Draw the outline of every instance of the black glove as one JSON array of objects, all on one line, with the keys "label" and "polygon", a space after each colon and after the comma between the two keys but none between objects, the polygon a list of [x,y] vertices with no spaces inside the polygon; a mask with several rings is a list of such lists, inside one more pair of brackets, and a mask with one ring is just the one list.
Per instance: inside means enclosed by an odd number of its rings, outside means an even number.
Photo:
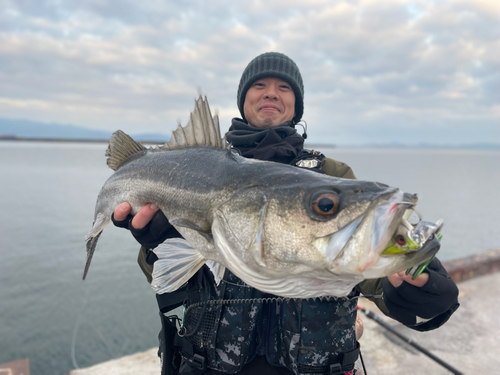
[{"label": "black glove", "polygon": [[131,232],[134,237],[145,249],[150,250],[155,248],[169,238],[182,237],[180,233],[171,225],[166,217],[160,209],[143,229],[136,229],[132,227],[131,223],[134,216],[129,214],[123,221],[116,221],[113,214],[111,218],[115,226],[127,229]]},{"label": "black glove", "polygon": [[458,288],[438,259],[434,258],[424,272],[429,273],[429,279],[425,285],[421,287],[417,287],[404,281],[399,287],[394,287],[386,277],[383,281],[383,295],[384,301],[390,313],[396,320],[413,329],[420,331],[428,331],[439,327],[446,322],[453,313],[459,307],[458,298]]}]

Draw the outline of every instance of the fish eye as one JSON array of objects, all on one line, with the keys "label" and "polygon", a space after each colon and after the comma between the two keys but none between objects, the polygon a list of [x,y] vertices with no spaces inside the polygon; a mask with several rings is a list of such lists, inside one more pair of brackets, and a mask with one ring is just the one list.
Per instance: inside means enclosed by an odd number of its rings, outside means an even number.
[{"label": "fish eye", "polygon": [[316,193],[312,198],[311,210],[314,215],[321,219],[328,219],[332,217],[337,213],[339,206],[339,199],[338,195],[333,192],[323,192],[325,191]]}]

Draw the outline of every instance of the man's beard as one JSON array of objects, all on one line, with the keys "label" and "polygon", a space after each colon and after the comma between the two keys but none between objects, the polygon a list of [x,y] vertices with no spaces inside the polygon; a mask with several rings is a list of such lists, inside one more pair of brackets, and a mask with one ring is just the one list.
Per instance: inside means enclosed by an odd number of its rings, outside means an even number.
[{"label": "man's beard", "polygon": [[267,117],[268,118],[264,118],[262,122],[260,127],[263,128],[270,128],[281,124],[277,123],[275,123],[275,121],[271,118]]}]

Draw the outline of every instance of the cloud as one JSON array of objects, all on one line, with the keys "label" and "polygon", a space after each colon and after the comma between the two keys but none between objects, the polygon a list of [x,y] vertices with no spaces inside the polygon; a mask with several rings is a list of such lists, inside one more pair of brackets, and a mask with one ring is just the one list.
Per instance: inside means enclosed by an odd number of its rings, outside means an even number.
[{"label": "cloud", "polygon": [[239,116],[236,106],[236,91],[240,76],[247,63],[258,54],[273,49],[293,57],[301,69],[306,88],[304,117],[308,120],[310,141],[337,143],[365,143],[375,140],[419,142],[436,129],[463,129],[448,135],[446,142],[457,144],[473,139],[489,141],[498,136],[500,84],[500,26],[500,6],[491,1],[411,1],[397,0],[313,1],[249,1],[241,3],[220,0],[175,2],[154,0],[149,2],[121,1],[20,1],[8,0],[0,11],[0,116],[78,125],[109,130],[171,132],[179,119],[185,123],[199,89],[208,95],[210,102],[220,113],[224,130],[232,117]]}]

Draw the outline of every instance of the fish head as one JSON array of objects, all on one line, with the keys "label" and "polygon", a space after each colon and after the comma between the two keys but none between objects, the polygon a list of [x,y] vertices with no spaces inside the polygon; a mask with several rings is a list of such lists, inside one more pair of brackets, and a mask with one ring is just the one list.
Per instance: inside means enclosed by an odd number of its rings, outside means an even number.
[{"label": "fish head", "polygon": [[403,218],[404,212],[415,204],[412,196],[398,189],[379,183],[343,179],[326,176],[307,171],[306,179],[299,176],[289,179],[277,177],[273,186],[256,186],[248,187],[234,195],[217,213],[218,221],[224,223],[219,230],[233,249],[248,266],[271,277],[287,277],[315,273],[321,278],[338,277],[349,275],[358,279],[383,277],[414,265],[424,256],[416,251],[408,253],[382,254],[388,246]]},{"label": "fish head", "polygon": [[[297,204],[293,209],[295,213],[289,212],[281,217],[285,219],[280,229],[287,232],[288,243],[293,243],[293,254],[299,263],[310,267],[323,274],[328,272],[335,275],[350,274],[365,278],[369,270],[376,266],[398,227],[406,210],[413,205],[410,194],[405,194],[400,190],[380,183],[340,179],[336,179],[328,184],[302,189],[301,207]],[[268,249],[271,254],[286,244],[273,243]],[[379,277],[392,271],[384,268],[381,273],[372,277]],[[274,221],[278,217],[273,218],[274,212],[269,210],[269,220]],[[275,236],[269,236],[269,241],[279,237]],[[291,256],[289,249],[287,256]]]}]

